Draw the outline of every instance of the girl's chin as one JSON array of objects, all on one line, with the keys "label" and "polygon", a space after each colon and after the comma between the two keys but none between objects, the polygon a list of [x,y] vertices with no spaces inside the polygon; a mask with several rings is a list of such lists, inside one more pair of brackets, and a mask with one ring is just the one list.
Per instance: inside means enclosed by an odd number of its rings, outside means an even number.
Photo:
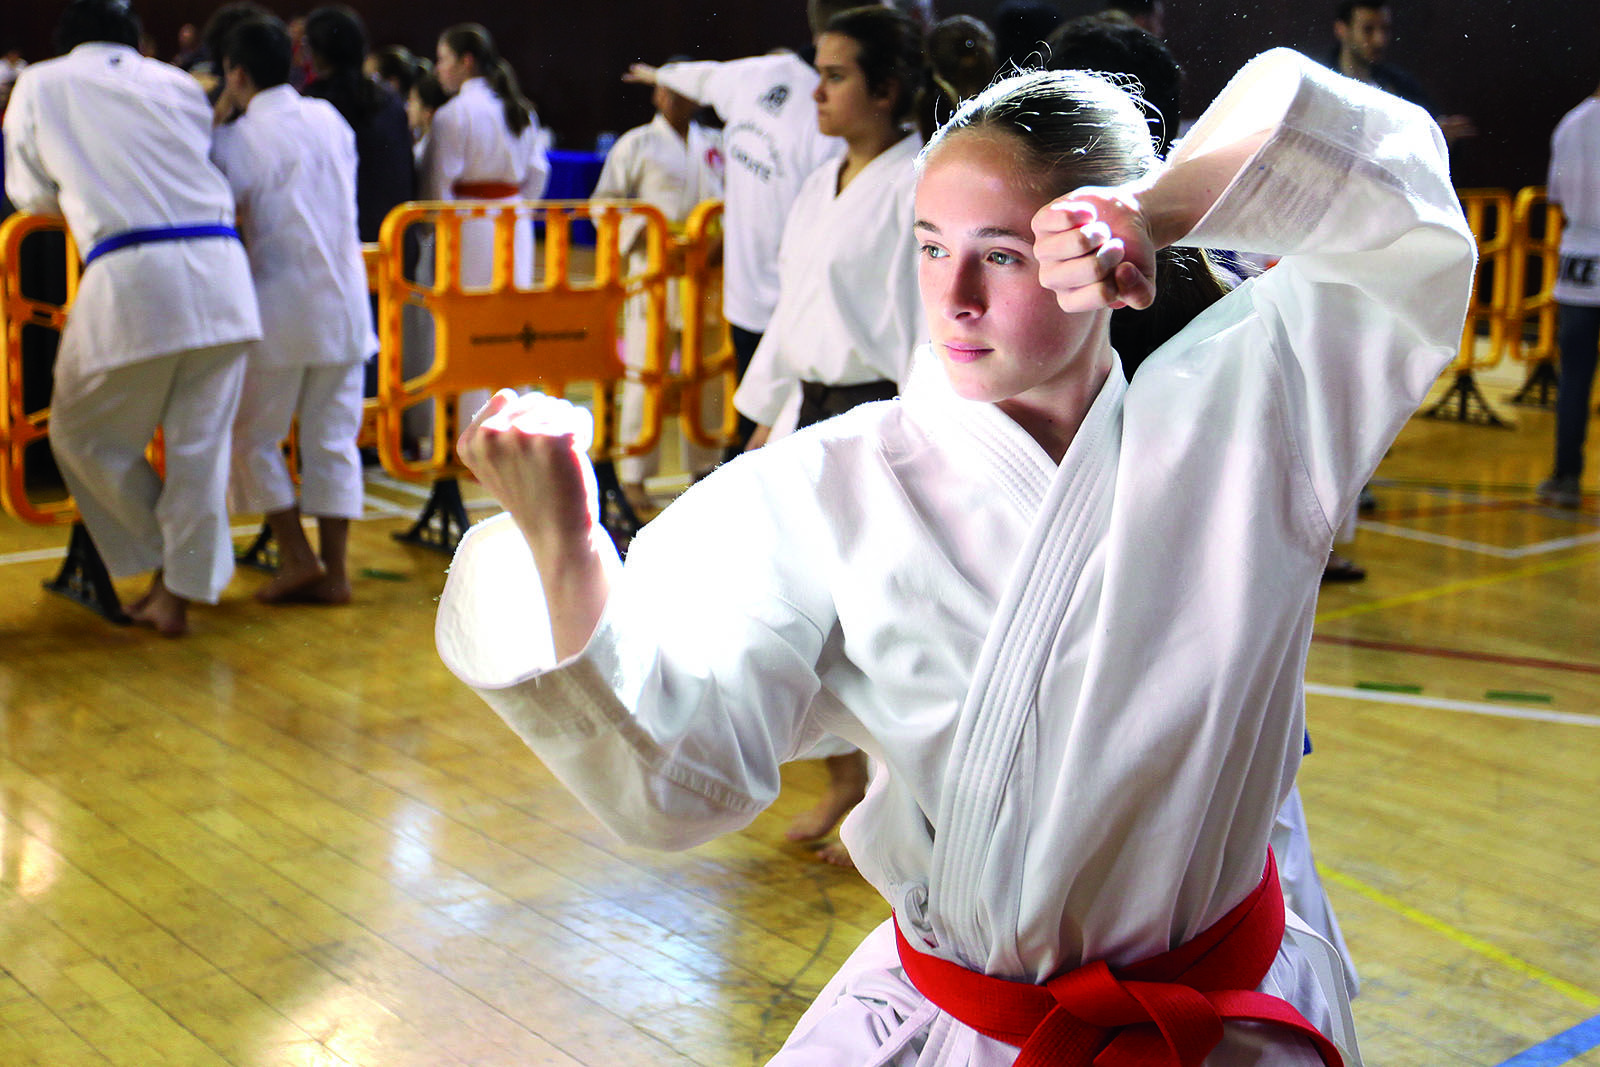
[{"label": "girl's chin", "polygon": [[978,402],[992,403],[1005,398],[1006,394],[984,374],[975,372],[971,365],[955,363],[945,359],[944,370],[953,392],[962,399]]}]

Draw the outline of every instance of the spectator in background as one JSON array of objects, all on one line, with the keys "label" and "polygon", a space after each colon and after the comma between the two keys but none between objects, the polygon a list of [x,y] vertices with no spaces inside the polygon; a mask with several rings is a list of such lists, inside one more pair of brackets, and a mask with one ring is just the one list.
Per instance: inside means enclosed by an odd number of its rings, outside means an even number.
[{"label": "spectator in background", "polygon": [[1166,37],[1164,20],[1166,7],[1164,0],[1108,0],[1105,7],[1105,13],[1125,19],[1160,40]]},{"label": "spectator in background", "polygon": [[419,164],[425,152],[435,113],[448,101],[449,97],[434,74],[430,71],[421,75],[410,87],[406,100],[406,116],[413,144],[413,157]]},{"label": "spectator in background", "polygon": [[410,128],[403,99],[365,75],[362,68],[366,53],[366,33],[358,14],[343,4],[318,8],[305,19],[305,42],[316,76],[304,91],[308,96],[329,101],[355,133],[358,160],[357,197],[360,241],[376,243],[383,220],[396,205],[415,198],[415,169]]},{"label": "spectator in background", "polygon": [[1448,142],[1476,135],[1477,131],[1471,119],[1465,116],[1441,114],[1431,97],[1416,78],[1404,69],[1385,61],[1393,36],[1393,12],[1388,0],[1341,0],[1336,10],[1334,29],[1337,44],[1332,57],[1332,66],[1345,75],[1375,86],[1418,105],[1435,117]]},{"label": "spectator in background", "polygon": [[1538,496],[1546,503],[1569,508],[1580,506],[1585,439],[1591,414],[1590,401],[1600,341],[1600,93],[1600,88],[1562,118],[1553,134],[1547,190],[1550,203],[1560,206],[1566,218],[1560,245],[1560,268],[1554,294],[1559,314],[1560,377],[1557,404],[1555,463],[1552,476],[1539,486]]},{"label": "spectator in background", "polygon": [[[235,511],[263,514],[279,548],[279,572],[254,594],[263,602],[347,603],[351,597],[347,552],[350,519],[359,518],[363,504],[361,465],[356,442],[362,415],[362,368],[377,346],[372,330],[356,219],[357,153],[355,136],[330,103],[300,95],[289,83],[292,45],[283,23],[261,18],[235,26],[224,49],[224,92],[241,117],[216,131],[212,155],[231,186],[261,310],[263,338],[250,352],[236,421],[229,497]],[[295,424],[300,471],[299,501],[281,448]],[[318,519],[319,545],[314,552],[301,525],[301,508]]]},{"label": "spectator in background", "polygon": [[[680,229],[694,208],[703,201],[723,196],[723,163],[719,134],[692,121],[700,104],[657,83],[651,94],[656,113],[650,123],[625,132],[610,150],[592,196],[596,199],[637,199],[660,210],[671,225]],[[646,455],[621,458],[617,463],[619,482],[630,507],[643,518],[656,509],[644,483],[659,470],[659,447]],[[624,309],[624,359],[635,370],[645,365],[648,331],[646,294],[631,296]],[[639,438],[643,423],[644,393],[642,386],[631,382],[623,386],[617,434],[619,442],[631,442]],[[625,220],[619,242],[631,275],[643,274],[647,268],[645,220],[636,216]],[[684,437],[680,458],[684,470],[696,479],[709,472],[720,457],[720,451],[697,446]],[[681,330],[683,314],[702,314],[702,308],[681,308],[676,283],[669,283],[667,318],[670,332]],[[705,426],[721,425],[721,393],[707,387],[701,408],[713,411]],[[677,57],[669,62],[687,61],[687,57]]]},{"label": "spectator in background", "polygon": [[939,124],[949,118],[961,102],[981,92],[994,78],[998,68],[997,42],[993,33],[982,21],[968,15],[958,15],[938,21],[930,30],[927,39],[928,83],[924,88],[920,104],[922,132],[925,140],[931,136]]},{"label": "spectator in background", "polygon": [[412,86],[423,74],[431,72],[431,62],[414,54],[403,46],[391,45],[369,55],[364,62],[364,72],[385,85],[402,99],[406,99]]},{"label": "spectator in background", "polygon": [[[76,246],[87,254],[80,286],[59,342],[51,406],[50,445],[89,533],[114,579],[154,570],[148,591],[128,608],[133,619],[171,637],[186,632],[190,601],[217,602],[234,565],[225,497],[231,429],[244,373],[247,344],[261,337],[258,308],[245,254],[234,228],[234,201],[225,179],[209,161],[212,110],[192,76],[138,54],[139,24],[123,0],[73,0],[61,18],[56,36],[63,55],[32,67],[20,77],[5,122],[8,194],[21,211],[64,215]],[[165,477],[158,475],[144,454],[158,425],[164,431]]]},{"label": "spectator in background", "polygon": [[1046,40],[1063,21],[1063,16],[1055,6],[1042,0],[1005,0],[996,8],[990,23],[996,38],[1000,73],[1005,73],[1023,69],[1039,69],[1048,59]]},{"label": "spectator in background", "polygon": [[204,56],[198,29],[193,23],[185,23],[179,28],[177,37],[178,48],[171,61],[171,64],[187,71]]}]

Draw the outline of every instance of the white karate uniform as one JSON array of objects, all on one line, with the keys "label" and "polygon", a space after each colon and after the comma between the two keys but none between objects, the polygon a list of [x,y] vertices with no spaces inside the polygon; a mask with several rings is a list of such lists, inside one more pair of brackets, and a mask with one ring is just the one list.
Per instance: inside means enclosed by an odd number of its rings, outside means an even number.
[{"label": "white karate uniform", "polygon": [[[637,199],[659,209],[671,224],[681,225],[699,203],[723,196],[723,165],[719,133],[692,122],[683,137],[659,113],[647,124],[624,132],[609,152],[592,196],[596,199]],[[644,366],[648,324],[648,299],[643,293],[629,298],[624,307],[624,360],[634,368]],[[618,442],[636,441],[642,430],[644,389],[629,383],[622,390],[617,432]],[[618,243],[628,258],[628,273],[638,275],[648,269],[644,218],[632,216],[624,220]],[[616,462],[622,483],[639,483],[659,470],[659,450]],[[691,473],[707,472],[720,459],[720,450],[697,446],[684,437],[680,459],[684,470]],[[701,392],[703,424],[713,427],[722,425],[721,390],[706,387]],[[680,331],[682,311],[676,278],[668,286],[668,327]]]},{"label": "white karate uniform", "polygon": [[[1444,141],[1424,111],[1276,49],[1240,72],[1177,153],[1181,160],[1266,130],[1268,137],[1186,242],[1282,254],[1279,266],[1224,297],[1146,361],[1130,386],[1115,363],[1059,466],[997,407],[956,397],[931,351],[920,352],[900,400],[861,407],[726,465],[682,496],[636,538],[588,646],[567,662],[554,663],[532,559],[510,520],[490,520],[464,538],[442,599],[436,638],[445,664],[479,692],[590,810],[628,842],[683,849],[745,825],[778,794],[780,765],[828,731],[859,744],[880,766],[865,799],[844,822],[843,839],[862,874],[886,897],[915,948],[994,976],[1036,982],[1094,959],[1116,966],[1162,953],[1211,926],[1258,884],[1273,822],[1301,760],[1305,659],[1332,529],[1438,373],[1455,355],[1476,253],[1447,174]],[[774,1063],[1003,1065],[1017,1053],[939,1012],[902,975],[887,925],[866,940],[815,1003]],[[1294,919],[1261,989],[1287,999],[1358,1063],[1338,961],[1326,945]],[[1309,1044],[1273,1027],[1227,1024],[1208,1065],[1317,1064]]]},{"label": "white karate uniform", "polygon": [[[224,498],[231,426],[244,366],[245,345],[261,336],[257,305],[243,247],[230,237],[209,237],[133,245],[104,255],[86,268],[58,348],[50,425],[51,446],[89,532],[115,578],[163,567],[166,587],[186,599],[215,602],[232,574],[232,550]],[[224,179],[209,160],[212,110],[197,82],[184,72],[121,45],[89,42],[58,58],[31,65],[19,75],[4,122],[7,195],[20,211],[62,214],[82,254],[107,238],[130,230],[234,222],[233,198]],[[142,455],[157,425],[165,428],[166,476],[163,482]]]},{"label": "white karate uniform", "polygon": [[719,62],[708,61],[667,64],[659,69],[656,80],[666,88],[714,108],[724,122],[723,147],[727,162],[724,228],[724,314],[729,323],[757,334],[765,330],[779,299],[777,260],[785,220],[802,183],[818,166],[843,153],[843,141],[820,134],[813,95],[820,78],[811,66],[790,52]]},{"label": "white karate uniform", "polygon": [[362,364],[376,349],[356,215],[356,150],[353,132],[331,103],[301,96],[290,84],[259,91],[236,121],[216,129],[211,157],[226,176],[236,198],[238,226],[246,247],[261,309],[263,340],[252,349],[235,427],[230,504],[235,511],[273,513],[294,506],[297,495],[280,447],[297,415],[304,511],[322,517],[359,518],[363,491],[357,439],[362,415]]},{"label": "white karate uniform", "polygon": [[[436,111],[426,140],[419,176],[420,196],[433,200],[469,199],[456,194],[459,183],[502,183],[518,187],[519,194],[502,200],[535,199],[542,197],[551,167],[547,155],[551,139],[534,114],[522,132],[514,135],[505,122],[504,103],[481,75],[464,81],[458,93]],[[495,223],[491,218],[468,218],[461,223],[459,270],[462,289],[487,289],[492,285]],[[534,284],[536,238],[531,218],[521,217],[514,225],[512,279],[514,286],[527,289]],[[460,426],[464,426],[475,410],[488,399],[488,390],[471,390],[459,397]],[[432,403],[417,409],[408,424],[419,434],[432,434]],[[418,275],[424,285],[433,281],[431,259]]]},{"label": "white karate uniform", "polygon": [[1563,267],[1552,293],[1558,303],[1582,306],[1600,306],[1600,163],[1600,97],[1590,96],[1564,116],[1553,133],[1547,188],[1549,200],[1561,206],[1565,219],[1560,245]]},{"label": "white karate uniform", "polygon": [[837,187],[841,161],[829,161],[806,179],[790,213],[779,254],[780,296],[773,316],[734,398],[735,406],[757,424],[773,426],[804,381],[848,386],[881,380],[902,381],[913,349],[928,338],[917,282],[918,242],[913,231],[916,157],[921,147],[920,136],[911,133],[872,160],[841,192]]}]

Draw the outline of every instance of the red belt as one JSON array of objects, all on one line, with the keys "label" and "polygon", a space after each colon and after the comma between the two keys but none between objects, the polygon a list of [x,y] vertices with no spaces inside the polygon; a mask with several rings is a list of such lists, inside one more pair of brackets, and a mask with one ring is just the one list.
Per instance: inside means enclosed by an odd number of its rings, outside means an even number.
[{"label": "red belt", "polygon": [[951,1016],[989,1037],[1020,1048],[1017,1067],[1198,1067],[1221,1040],[1224,1019],[1276,1023],[1306,1037],[1316,1048],[1327,1067],[1344,1067],[1340,1051],[1285,999],[1255,991],[1275,959],[1284,931],[1284,903],[1271,850],[1261,884],[1239,905],[1212,926],[1176,949],[1114,970],[1103,961],[1091,962],[1037,985],[984,975],[914,949],[895,926],[899,955],[906,974],[920,992]]},{"label": "red belt", "polygon": [[507,182],[483,181],[458,181],[452,185],[452,196],[457,199],[505,199],[521,195],[521,186]]}]

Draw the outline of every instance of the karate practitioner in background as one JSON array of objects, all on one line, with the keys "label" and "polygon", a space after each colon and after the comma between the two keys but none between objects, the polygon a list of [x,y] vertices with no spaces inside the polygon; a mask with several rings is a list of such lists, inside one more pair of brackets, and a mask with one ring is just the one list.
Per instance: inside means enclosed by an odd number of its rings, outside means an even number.
[{"label": "karate practitioner in background", "polygon": [[[148,591],[128,608],[133,619],[171,637],[186,632],[189,602],[216,603],[234,570],[225,496],[230,451],[229,436],[244,372],[246,345],[261,336],[257,304],[226,181],[208,159],[213,111],[196,79],[170,65],[138,54],[139,22],[122,0],[73,0],[58,23],[57,44],[66,55],[28,67],[19,78],[4,122],[7,195],[21,211],[63,215],[86,266],[56,357],[49,429],[51,448],[90,535],[114,578],[155,571]],[[158,425],[165,431],[165,478],[152,469],[144,454]]]},{"label": "karate practitioner in background", "polygon": [[[922,296],[931,335],[898,402],[861,407],[721,467],[647,526],[620,568],[597,522],[581,411],[555,399],[497,393],[464,434],[460,454],[509,511],[464,537],[443,596],[436,638],[446,664],[480,693],[596,815],[628,842],[682,849],[745,825],[776,796],[780,765],[828,732],[859,743],[878,765],[870,790],[842,827],[853,860],[895,910],[830,981],[773,1063],[980,1065],[1085,1064],[1111,1044],[1128,1064],[1359,1064],[1337,954],[1283,907],[1267,841],[1301,759],[1305,664],[1320,576],[1336,524],[1458,345],[1476,252],[1447,173],[1443,137],[1424,111],[1278,49],[1245,66],[1164,166],[1155,164],[1142,114],[1122,90],[1080,71],[1009,78],[964,105],[924,152],[916,198]],[[1109,310],[1127,304],[1163,315],[1157,251],[1178,242],[1281,255],[1278,266],[1213,303],[1126,380],[1106,336]]]},{"label": "karate practitioner in background", "polygon": [[[723,309],[735,351],[738,375],[741,380],[774,313],[779,289],[777,264],[785,220],[804,179],[824,163],[840,154],[844,145],[820,132],[811,96],[819,82],[815,68],[790,51],[728,61],[675,63],[659,68],[634,63],[623,80],[663,86],[715,110],[723,122],[723,147],[727,163],[725,185]],[[808,20],[814,38],[835,13],[858,5],[860,0],[807,0]],[[728,455],[740,453],[756,427],[747,417],[740,417],[737,442]]]},{"label": "karate practitioner in background", "polygon": [[[356,140],[350,127],[329,102],[301,96],[288,82],[293,48],[285,26],[275,18],[250,20],[232,30],[223,48],[224,96],[241,116],[216,130],[212,157],[231,185],[261,309],[263,339],[250,353],[234,434],[230,505],[235,512],[262,512],[279,548],[279,572],[254,594],[265,603],[293,601],[341,604],[352,599],[346,555],[350,520],[361,516],[364,489],[357,442],[362,414],[363,364],[378,348],[372,328],[358,229]],[[281,446],[296,419],[301,480],[299,500]],[[314,552],[301,525],[301,511],[318,518],[319,548]]]},{"label": "karate practitioner in background", "polygon": [[1599,89],[1563,117],[1553,133],[1547,189],[1549,201],[1562,209],[1565,221],[1560,242],[1560,269],[1553,295],[1558,305],[1559,377],[1553,474],[1537,488],[1542,502],[1574,509],[1582,503],[1581,477],[1584,466],[1584,446],[1592,413],[1590,403],[1600,341],[1600,93]]},{"label": "karate practitioner in background", "polygon": [[[819,130],[846,143],[844,157],[827,162],[807,177],[791,209],[779,253],[779,297],[772,318],[734,397],[735,406],[757,426],[747,447],[762,447],[777,424],[780,435],[847,411],[856,405],[897,395],[913,349],[927,337],[916,281],[916,240],[911,228],[916,156],[923,142],[916,125],[917,91],[926,76],[921,31],[910,15],[879,5],[835,14],[817,39],[818,86],[814,93]],[[825,761],[829,783],[817,805],[794,818],[786,834],[791,841],[824,839],[866,792],[868,758],[854,746],[831,736],[806,755]],[[830,841],[817,852],[826,862],[849,865],[848,850]]]},{"label": "karate practitioner in background", "polygon": [[[659,84],[651,92],[656,114],[650,123],[625,132],[608,153],[592,199],[638,199],[660,210],[678,230],[699,203],[722,197],[724,164],[719,133],[692,121],[699,104]],[[659,448],[649,454],[617,460],[618,480],[631,508],[646,514],[656,509],[643,484],[659,470]],[[643,294],[630,298],[624,309],[624,361],[637,369],[645,363],[648,301]],[[623,386],[616,439],[624,443],[638,439],[643,421],[643,388],[629,382]],[[625,220],[620,240],[630,274],[642,274],[647,268],[645,220],[636,216]],[[684,437],[680,457],[681,467],[693,477],[704,476],[720,459],[720,451],[700,446]],[[707,387],[700,392],[707,426],[721,425],[724,400],[720,391]],[[668,326],[675,332],[681,329],[683,312],[676,285],[668,283]],[[702,309],[689,309],[690,314],[700,314]]]},{"label": "karate practitioner in background", "polygon": [[[419,165],[419,195],[428,200],[516,200],[541,198],[548,179],[550,136],[541,126],[532,104],[522,96],[514,70],[500,55],[486,27],[465,22],[448,28],[437,41],[434,75],[451,98],[434,113]],[[486,218],[465,218],[460,227],[459,281],[466,290],[490,288],[493,278],[495,220]],[[519,288],[531,287],[534,276],[535,236],[532,218],[522,217],[514,223],[512,283]],[[407,427],[426,441],[432,433],[431,402],[408,412]],[[429,344],[420,366],[405,366],[406,375],[421,374],[431,362],[431,318],[415,333]],[[424,243],[417,281],[425,285],[434,281],[431,245]],[[457,402],[463,419],[484,402],[486,391],[465,392]]]}]

